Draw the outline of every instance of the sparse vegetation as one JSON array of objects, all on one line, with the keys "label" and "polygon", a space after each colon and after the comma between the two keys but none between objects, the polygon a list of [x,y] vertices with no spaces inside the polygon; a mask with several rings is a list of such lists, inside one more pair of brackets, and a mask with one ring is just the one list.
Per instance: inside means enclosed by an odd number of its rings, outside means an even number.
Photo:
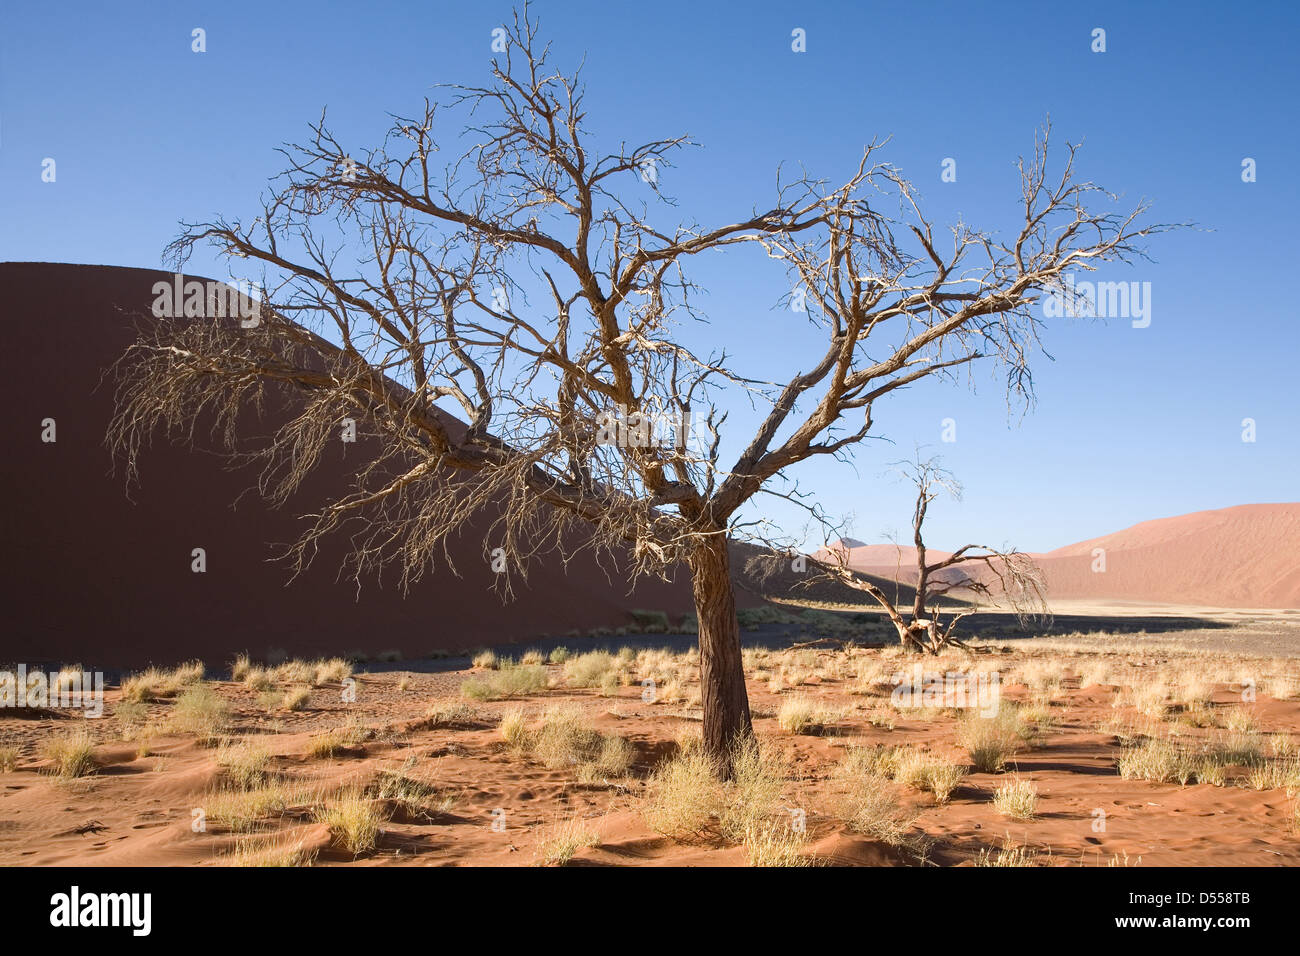
[{"label": "sparse vegetation", "polygon": [[607,651],[596,650],[568,658],[563,665],[566,684],[574,688],[599,687],[607,675],[613,674],[616,682],[620,663],[618,659]]},{"label": "sparse vegetation", "polygon": [[995,716],[970,715],[959,724],[957,733],[959,745],[966,749],[977,772],[997,773],[1003,769],[1008,758],[1016,753],[1030,734],[1021,721],[1015,709],[1004,702]]},{"label": "sparse vegetation", "polygon": [[307,686],[297,686],[289,688],[284,694],[281,703],[283,709],[293,712],[304,710],[310,701],[311,695],[311,688]]},{"label": "sparse vegetation", "polygon": [[245,837],[238,842],[235,848],[222,862],[233,867],[294,867],[311,866],[317,854],[315,850],[306,848],[301,840],[296,842],[278,838]]},{"label": "sparse vegetation", "polygon": [[1039,854],[1037,850],[1024,845],[1014,843],[1008,834],[1001,847],[996,852],[989,848],[981,849],[974,862],[977,867],[1031,867],[1037,865]]},{"label": "sparse vegetation", "polygon": [[236,741],[223,741],[216,754],[216,762],[222,769],[224,777],[230,785],[239,790],[252,790],[266,783],[271,756],[268,749],[247,739]]},{"label": "sparse vegetation", "polygon": [[537,852],[538,862],[543,865],[563,866],[568,863],[579,850],[598,845],[599,837],[584,819],[575,816],[552,826],[538,843]]},{"label": "sparse vegetation", "polygon": [[833,724],[838,714],[824,705],[810,698],[802,696],[791,696],[783,701],[777,716],[778,725],[787,732],[799,734],[819,732],[827,726]]},{"label": "sparse vegetation", "polygon": [[226,703],[213,688],[205,684],[192,684],[176,698],[170,716],[171,727],[176,732],[194,734],[202,743],[214,742],[227,724],[229,717],[229,709]]},{"label": "sparse vegetation", "polygon": [[376,799],[393,802],[409,815],[427,818],[449,812],[456,802],[455,795],[443,791],[431,783],[413,776],[417,763],[413,755],[406,760],[400,770],[384,770],[379,773],[367,792]]},{"label": "sparse vegetation", "polygon": [[843,800],[840,812],[850,829],[894,846],[902,845],[916,818],[916,813],[905,810],[899,801],[889,778],[874,773],[860,774],[851,771],[845,775],[851,786]]},{"label": "sparse vegetation", "polygon": [[204,665],[198,661],[190,661],[171,670],[163,670],[152,668],[124,679],[121,685],[121,693],[124,700],[135,701],[145,703],[175,697],[188,687],[202,680],[205,673]]},{"label": "sparse vegetation", "polygon": [[1030,780],[1017,778],[1002,785],[995,791],[993,801],[995,807],[1000,814],[1018,820],[1028,820],[1033,819],[1037,811],[1038,792],[1036,787]]},{"label": "sparse vegetation", "polygon": [[461,686],[461,695],[472,700],[493,700],[523,696],[539,692],[548,686],[549,678],[545,667],[533,665],[518,665],[501,661],[497,669],[482,676],[464,681]]},{"label": "sparse vegetation", "polygon": [[748,862],[751,867],[794,867],[811,866],[816,861],[803,853],[806,836],[794,830],[788,822],[767,820],[763,821],[752,821],[747,824],[743,840]]},{"label": "sparse vegetation", "polygon": [[328,801],[314,812],[317,819],[328,826],[334,842],[356,856],[369,852],[375,848],[380,830],[385,818],[378,803],[358,791],[348,791]]},{"label": "sparse vegetation", "polygon": [[308,755],[313,758],[322,759],[331,759],[345,749],[359,745],[369,737],[370,731],[356,719],[341,726],[313,736],[309,742]]},{"label": "sparse vegetation", "polygon": [[49,738],[43,742],[41,749],[44,757],[51,762],[50,773],[64,779],[70,779],[84,776],[94,772],[96,766],[93,756],[95,744],[90,732],[83,728],[74,730]]}]

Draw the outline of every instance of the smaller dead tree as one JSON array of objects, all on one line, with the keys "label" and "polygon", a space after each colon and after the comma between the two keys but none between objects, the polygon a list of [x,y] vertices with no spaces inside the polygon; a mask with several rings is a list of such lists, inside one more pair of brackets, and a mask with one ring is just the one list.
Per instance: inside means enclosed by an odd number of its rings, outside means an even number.
[{"label": "smaller dead tree", "polygon": [[[953,636],[957,623],[988,605],[996,606],[1004,599],[1021,624],[1050,615],[1042,572],[1029,555],[1014,549],[1006,550],[973,544],[963,545],[946,558],[929,563],[922,530],[930,504],[943,492],[960,501],[961,488],[951,473],[939,466],[937,458],[923,459],[918,455],[916,461],[901,463],[901,472],[916,485],[917,493],[912,522],[916,569],[915,592],[910,610],[896,597],[892,600],[878,585],[851,572],[848,548],[833,548],[830,561],[818,563],[824,570],[854,588],[869,593],[889,615],[904,648],[936,655],[948,646],[967,646]],[[944,599],[951,599],[947,621],[943,620]]]}]

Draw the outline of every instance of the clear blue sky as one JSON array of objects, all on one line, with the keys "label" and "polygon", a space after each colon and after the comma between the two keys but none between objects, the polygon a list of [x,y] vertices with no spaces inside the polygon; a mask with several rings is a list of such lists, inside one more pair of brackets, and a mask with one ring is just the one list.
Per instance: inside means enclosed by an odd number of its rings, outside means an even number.
[{"label": "clear blue sky", "polygon": [[[1133,201],[1149,197],[1158,221],[1195,220],[1206,229],[1155,238],[1152,264],[1101,272],[1101,279],[1151,282],[1152,325],[1135,330],[1126,319],[1056,322],[1035,365],[1039,404],[1024,418],[1008,415],[1000,383],[981,370],[970,387],[926,385],[877,406],[877,433],[897,443],[863,445],[855,469],[826,461],[801,467],[798,476],[832,513],[854,513],[853,535],[871,542],[906,526],[910,496],[884,472],[886,463],[928,442],[967,486],[965,501],[935,510],[930,539],[938,548],[974,540],[1045,550],[1156,517],[1237,504],[1300,499],[1300,427],[1296,420],[1300,328],[1291,291],[1297,260],[1297,33],[1300,5],[1292,3],[704,3],[543,2],[535,5],[558,66],[586,58],[588,127],[606,146],[688,133],[703,146],[681,157],[662,184],[688,214],[706,223],[769,208],[776,165],[801,162],[818,175],[844,177],[872,137],[893,136],[884,155],[920,185],[931,218],[1002,230],[1013,227],[1018,195],[1014,162],[1049,112],[1058,138],[1084,139],[1080,172]],[[360,147],[377,142],[393,113],[415,112],[436,82],[486,83],[491,30],[509,16],[510,3],[7,3],[0,33],[0,258],[156,267],[179,221],[253,215],[266,178],[280,169],[274,146],[304,134],[325,105],[341,138]],[[695,334],[727,342],[740,367],[762,377],[809,366],[821,349],[774,306],[784,278],[754,259],[751,274],[705,267],[711,325]],[[221,276],[225,266],[201,253],[189,271]],[[940,444],[940,421],[957,420],[957,442]],[[957,159],[957,182],[939,181],[944,157]],[[1105,28],[1108,52],[1091,53],[1091,30]],[[207,53],[190,52],[194,27],[207,31]],[[1258,182],[1241,182],[1244,157],[1257,160]],[[807,31],[807,53],[791,52],[791,30]],[[1241,420],[1257,420],[1257,442],[1241,442]],[[57,182],[40,181],[45,157],[57,161]]]}]

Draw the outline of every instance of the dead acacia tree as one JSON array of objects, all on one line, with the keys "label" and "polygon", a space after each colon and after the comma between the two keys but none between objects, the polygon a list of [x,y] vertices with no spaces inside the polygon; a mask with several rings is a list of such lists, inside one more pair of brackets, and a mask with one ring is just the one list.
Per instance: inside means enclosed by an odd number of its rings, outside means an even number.
[{"label": "dead acacia tree", "polygon": [[[899,463],[900,470],[918,488],[912,519],[915,572],[915,589],[911,608],[901,607],[897,595],[891,599],[882,587],[867,579],[853,574],[849,566],[850,556],[848,548],[831,548],[830,561],[817,564],[853,588],[866,592],[881,605],[896,629],[900,642],[905,649],[937,654],[950,645],[965,646],[953,635],[957,623],[978,611],[982,601],[996,604],[1003,599],[1021,623],[1049,615],[1045,583],[1041,572],[1030,556],[1017,550],[966,543],[944,558],[930,562],[923,536],[923,527],[930,504],[944,492],[959,501],[962,489],[950,472],[940,466],[936,458],[924,459],[918,454],[914,462]],[[958,598],[949,605],[950,617],[943,621],[943,601]]]},{"label": "dead acacia tree", "polygon": [[[319,121],[308,143],[284,148],[288,161],[253,223],[226,220],[188,225],[169,251],[178,269],[201,241],[266,272],[259,323],[163,322],[148,331],[120,362],[118,412],[108,439],[134,477],[142,448],[156,432],[191,437],[197,420],[213,420],[229,451],[262,460],[261,494],[285,503],[322,458],[345,418],[358,428],[354,487],[313,511],[291,557],[304,566],[325,534],[344,533],[356,575],[396,561],[408,581],[427,570],[449,537],[485,511],[495,516],[483,548],[502,550],[518,573],[538,554],[582,548],[630,554],[633,574],[689,570],[698,618],[705,747],[725,776],[733,743],[752,734],[728,553],[728,538],[745,532],[740,510],[759,493],[799,496],[772,481],[800,460],[843,453],[869,433],[873,402],[901,387],[987,356],[1002,359],[1022,384],[1034,331],[1028,315],[1036,296],[1068,269],[1127,256],[1154,227],[1088,209],[1097,187],[1073,182],[1072,155],[1056,185],[1047,185],[1046,142],[1024,174],[1025,225],[1012,245],[961,226],[951,255],[942,257],[905,181],[868,148],[851,180],[834,190],[808,178],[778,184],[774,209],[713,227],[672,220],[673,204],[659,201],[658,180],[687,139],[673,138],[602,152],[589,141],[579,77],[552,70],[527,11],[516,16],[488,87],[451,89],[445,103],[396,122],[379,148],[350,151]],[[755,382],[730,370],[725,353],[696,354],[673,331],[696,316],[689,262],[704,253],[758,244],[792,271],[813,306],[804,315],[826,343],[807,369],[783,384]],[[767,403],[763,421],[734,462],[722,462],[723,395],[739,391]],[[240,415],[286,386],[302,395],[297,411],[262,446],[241,443]],[[470,124],[444,137],[441,120],[448,110]],[[904,202],[892,218],[875,206],[891,196]],[[964,267],[977,252],[990,260],[982,273]],[[861,423],[842,436],[838,426],[850,414]],[[438,150],[460,139],[449,158]]]}]

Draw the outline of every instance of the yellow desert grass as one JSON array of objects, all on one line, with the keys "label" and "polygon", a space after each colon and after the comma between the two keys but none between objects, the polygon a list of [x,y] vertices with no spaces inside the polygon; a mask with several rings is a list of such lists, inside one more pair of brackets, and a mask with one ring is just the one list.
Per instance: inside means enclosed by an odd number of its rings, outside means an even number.
[{"label": "yellow desert grass", "polygon": [[393,802],[409,815],[426,817],[448,813],[456,803],[456,795],[439,788],[432,783],[413,775],[417,765],[417,759],[412,755],[396,770],[381,770],[366,792],[377,799]]},{"label": "yellow desert grass", "polygon": [[384,818],[380,804],[365,796],[360,790],[349,790],[326,802],[315,810],[316,819],[328,826],[334,842],[356,856],[374,849]]},{"label": "yellow desert grass", "polygon": [[1038,851],[1025,845],[1015,844],[1007,834],[1001,848],[995,852],[989,848],[982,849],[974,861],[976,867],[1031,867],[1037,865]]},{"label": "yellow desert grass", "polygon": [[353,667],[352,663],[341,658],[320,659],[315,663],[312,683],[317,686],[329,683],[340,683],[353,675]]},{"label": "yellow desert grass", "polygon": [[801,695],[785,698],[777,714],[777,722],[782,729],[794,734],[816,733],[833,724],[839,717],[839,712],[814,699]]},{"label": "yellow desert grass", "polygon": [[60,778],[69,779],[80,777],[92,773],[96,766],[93,757],[94,739],[86,729],[80,728],[45,740],[41,746],[42,753],[51,763],[50,772]]},{"label": "yellow desert grass", "polygon": [[311,688],[307,686],[297,686],[288,688],[281,699],[281,707],[287,711],[296,712],[305,709],[310,701],[311,693]]},{"label": "yellow desert grass", "polygon": [[235,832],[246,832],[263,827],[270,818],[282,815],[287,808],[312,802],[310,798],[304,791],[291,789],[283,783],[270,783],[250,790],[221,789],[208,793],[204,798],[203,807],[208,821],[225,826]]},{"label": "yellow desert grass", "polygon": [[598,650],[568,658],[562,665],[567,686],[578,688],[599,687],[610,678],[617,682],[621,671],[627,662],[606,651]]},{"label": "yellow desert grass", "polygon": [[205,673],[204,665],[198,661],[191,661],[170,670],[150,668],[143,672],[130,676],[121,682],[122,699],[141,702],[148,702],[177,696],[185,688],[202,680]]},{"label": "yellow desert grass", "polygon": [[570,768],[575,770],[581,782],[588,783],[611,777],[626,776],[635,752],[626,739],[616,734],[605,734],[596,729],[581,706],[573,704],[561,704],[544,708],[536,727],[531,727],[525,710],[521,707],[510,708],[503,713],[500,725],[501,737],[515,754],[536,758],[552,769]]},{"label": "yellow desert grass", "polygon": [[599,837],[593,828],[581,817],[575,816],[551,826],[544,834],[537,846],[537,862],[541,865],[564,866],[581,849],[599,845]]},{"label": "yellow desert grass", "polygon": [[806,841],[806,835],[793,829],[788,822],[769,820],[748,822],[743,838],[747,861],[751,867],[801,867],[814,865],[815,860],[803,852]]},{"label": "yellow desert grass", "polygon": [[500,731],[502,738],[513,751],[526,751],[531,740],[526,713],[522,707],[512,707],[503,712],[500,725]]},{"label": "yellow desert grass", "polygon": [[699,747],[685,750],[660,765],[651,776],[643,814],[653,828],[666,834],[693,834],[711,826],[725,839],[739,843],[758,825],[766,822],[777,813],[785,772],[774,751],[751,738],[737,743],[732,752],[732,779],[724,782],[716,779],[711,763]]},{"label": "yellow desert grass", "polygon": [[916,814],[904,809],[898,799],[888,778],[872,774],[852,776],[848,791],[841,801],[840,813],[850,829],[894,846],[902,845],[916,818]]},{"label": "yellow desert grass", "polygon": [[246,837],[239,841],[231,852],[220,860],[223,864],[235,867],[295,867],[310,866],[316,857],[316,849],[307,849],[302,840],[291,841],[280,838]]},{"label": "yellow desert grass", "polygon": [[172,728],[177,732],[194,734],[203,742],[215,741],[228,721],[228,706],[211,686],[196,683],[181,692],[174,703],[170,717]]},{"label": "yellow desert grass", "polygon": [[[530,730],[521,725],[513,728],[503,727],[503,735],[510,729],[516,745],[552,769],[574,768],[584,783],[602,778],[625,776],[632,760],[633,750],[629,742],[621,736],[603,734],[594,727],[580,706],[565,704],[548,707],[543,711],[537,728]],[[509,715],[513,721],[522,719]]]},{"label": "yellow desert grass", "polygon": [[905,749],[892,757],[894,781],[898,784],[932,792],[940,803],[946,803],[952,792],[966,775],[966,769],[929,754]]},{"label": "yellow desert grass", "polygon": [[245,739],[237,741],[225,741],[219,746],[215,759],[225,778],[235,788],[241,790],[251,790],[264,784],[268,778],[268,769],[271,758],[270,751],[264,746]]},{"label": "yellow desert grass", "polygon": [[995,809],[1002,815],[1018,820],[1030,820],[1036,815],[1038,798],[1037,788],[1030,780],[1017,778],[1002,785],[994,793],[993,802]]},{"label": "yellow desert grass", "polygon": [[959,723],[957,733],[959,744],[967,750],[976,772],[1000,772],[1008,759],[1020,748],[1032,732],[1020,719],[1016,709],[1004,702],[996,715],[992,717],[973,715]]},{"label": "yellow desert grass", "polygon": [[341,726],[323,732],[312,737],[308,746],[308,756],[319,759],[330,759],[346,748],[358,745],[368,739],[371,732],[358,720],[354,719]]},{"label": "yellow desert grass", "polygon": [[529,695],[545,689],[549,683],[549,676],[545,667],[536,665],[518,665],[503,659],[495,670],[487,671],[483,676],[471,678],[462,683],[461,692],[464,697],[473,700],[494,700]]},{"label": "yellow desert grass", "polygon": [[1300,760],[1292,758],[1273,760],[1253,767],[1248,774],[1247,781],[1252,789],[1259,790],[1286,789],[1290,794],[1300,790]]}]

